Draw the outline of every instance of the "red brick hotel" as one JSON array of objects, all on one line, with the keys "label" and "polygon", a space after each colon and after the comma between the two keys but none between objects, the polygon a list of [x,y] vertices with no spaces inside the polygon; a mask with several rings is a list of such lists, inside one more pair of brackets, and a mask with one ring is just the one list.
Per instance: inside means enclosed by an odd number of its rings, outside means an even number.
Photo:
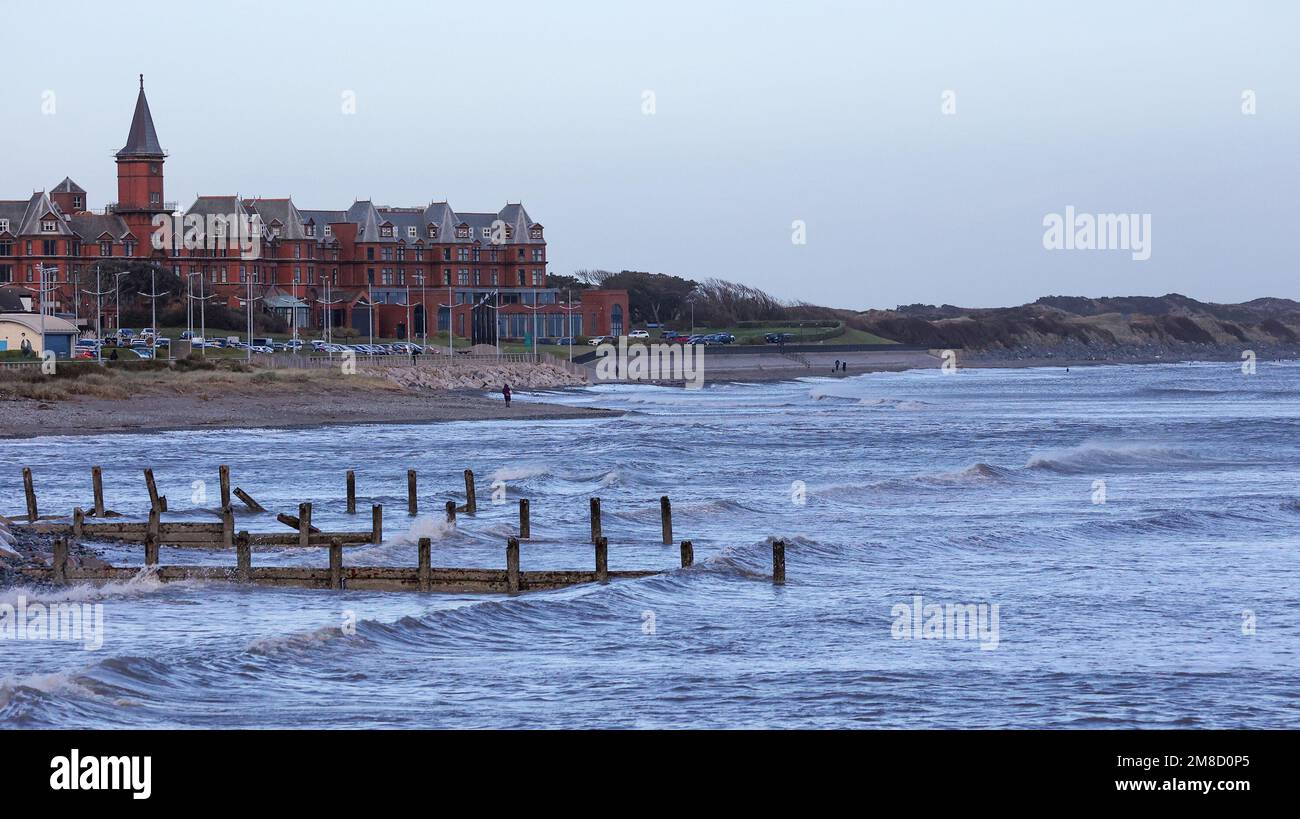
[{"label": "red brick hotel", "polygon": [[[214,294],[236,308],[251,294],[261,309],[272,310],[303,328],[351,327],[368,336],[373,315],[376,336],[399,337],[421,333],[426,313],[438,316],[428,331],[451,329],[459,336],[470,337],[472,305],[485,301],[496,305],[501,338],[537,336],[620,335],[627,329],[627,291],[583,291],[570,306],[563,291],[548,287],[546,230],[519,204],[508,204],[496,212],[456,212],[445,201],[412,207],[388,207],[361,200],[342,210],[302,210],[290,199],[246,198],[230,195],[199,196],[184,216],[247,216],[261,226],[258,252],[241,254],[239,248],[187,249],[178,241],[154,248],[155,218],[178,213],[177,203],[165,200],[164,167],[168,156],[159,143],[142,80],[126,144],[116,153],[118,198],[98,213],[88,210],[88,194],[70,178],[25,200],[0,200],[0,286],[24,288],[40,301],[41,267],[47,268],[45,286],[53,312],[94,327],[95,265],[105,259],[134,259],[158,264],[192,285],[194,294]],[[110,298],[104,304],[106,327],[116,327]]]}]

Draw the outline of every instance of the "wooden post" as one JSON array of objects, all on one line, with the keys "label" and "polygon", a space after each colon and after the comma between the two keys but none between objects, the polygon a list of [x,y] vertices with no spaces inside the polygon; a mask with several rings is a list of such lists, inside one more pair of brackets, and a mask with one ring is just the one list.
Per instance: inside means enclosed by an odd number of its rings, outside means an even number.
[{"label": "wooden post", "polygon": [[456,506],[455,502],[450,500],[446,502],[446,519],[448,523],[455,523],[456,517]]},{"label": "wooden post", "polygon": [[310,546],[310,533],[311,503],[300,503],[299,506],[298,544],[300,548],[306,548]]},{"label": "wooden post", "polygon": [[234,533],[234,521],[233,510],[229,505],[223,507],[222,512],[222,537],[223,547],[228,550],[232,548]]},{"label": "wooden post", "polygon": [[590,499],[590,519],[591,541],[593,544],[597,544],[602,534],[601,521],[601,502],[599,498],[594,497]]},{"label": "wooden post", "polygon": [[55,584],[62,585],[67,584],[67,575],[69,548],[69,542],[63,538],[59,538],[54,541],[52,558],[53,570],[53,580]]},{"label": "wooden post", "polygon": [[472,470],[466,469],[464,473],[467,500],[466,507],[466,513],[472,515],[476,514],[476,500],[474,476]]},{"label": "wooden post", "polygon": [[419,590],[423,592],[431,591],[431,538],[424,537],[418,540],[418,568]]},{"label": "wooden post", "polygon": [[597,581],[601,583],[608,583],[608,542],[607,538],[603,536],[597,539],[595,550],[596,573]]},{"label": "wooden post", "polygon": [[413,469],[407,469],[408,514],[414,516],[418,514],[417,483],[417,472]]},{"label": "wooden post", "polygon": [[58,585],[63,585],[67,583],[68,544],[66,539],[60,538],[53,543],[53,582]]},{"label": "wooden post", "polygon": [[773,583],[779,585],[784,585],[786,578],[785,551],[785,544],[783,540],[777,540],[773,542]]},{"label": "wooden post", "polygon": [[145,468],[144,473],[151,504],[151,508],[163,512],[167,511],[166,498],[159,495],[153,473],[151,468]]},{"label": "wooden post", "polygon": [[158,566],[159,560],[160,516],[162,512],[158,509],[151,509],[145,539],[145,566]]},{"label": "wooden post", "polygon": [[36,496],[33,483],[32,473],[30,468],[24,468],[23,471],[24,491],[25,491],[28,520],[33,523],[37,520],[38,514]]},{"label": "wooden post", "polygon": [[346,513],[351,514],[356,514],[356,493],[355,472],[349,469],[346,474]]},{"label": "wooden post", "polygon": [[517,594],[520,590],[520,561],[519,542],[517,538],[512,537],[507,540],[506,556],[507,580],[508,592]]},{"label": "wooden post", "polygon": [[681,542],[680,548],[681,552],[681,567],[686,568],[693,566],[694,559],[693,546],[691,541],[687,540]]},{"label": "wooden post", "polygon": [[84,532],[84,513],[81,507],[75,507],[73,515],[73,526],[72,535],[74,540],[78,541],[82,540]]},{"label": "wooden post", "polygon": [[239,582],[249,582],[251,578],[251,539],[249,534],[246,530],[239,533],[236,540],[237,556],[236,577]]},{"label": "wooden post", "polygon": [[330,589],[341,589],[343,585],[342,574],[342,544],[340,539],[336,538],[331,538],[329,545]]},{"label": "wooden post", "polygon": [[520,539],[527,539],[531,538],[530,520],[530,501],[527,499],[519,499],[519,535]]},{"label": "wooden post", "polygon": [[251,511],[260,513],[267,511],[259,503],[241,488],[237,487],[233,490],[235,496],[239,498]]},{"label": "wooden post", "polygon": [[92,479],[94,502],[94,508],[93,513],[96,518],[103,518],[106,513],[103,490],[102,475],[102,470],[100,466],[92,466]]},{"label": "wooden post", "polygon": [[383,506],[375,503],[372,507],[372,537],[371,542],[377,544],[382,542],[382,514]]},{"label": "wooden post", "polygon": [[673,542],[672,529],[672,520],[671,505],[669,497],[665,495],[660,498],[662,531],[662,541],[663,545],[669,545]]},{"label": "wooden post", "polygon": [[224,464],[219,466],[221,505],[223,509],[231,504],[230,473],[229,466]]}]

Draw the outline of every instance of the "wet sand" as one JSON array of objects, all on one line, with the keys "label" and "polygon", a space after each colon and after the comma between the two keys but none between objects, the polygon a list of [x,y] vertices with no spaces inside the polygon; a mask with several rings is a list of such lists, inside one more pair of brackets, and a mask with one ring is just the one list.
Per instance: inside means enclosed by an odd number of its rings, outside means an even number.
[{"label": "wet sand", "polygon": [[285,428],[348,424],[405,424],[476,420],[531,420],[597,418],[621,415],[615,411],[518,401],[507,407],[503,401],[474,392],[409,392],[312,388],[306,384],[301,390],[259,398],[241,392],[207,397],[189,395],[155,396],[139,399],[78,398],[59,401],[19,399],[0,402],[0,438],[28,438],[42,436],[150,432],[187,429],[244,428]]}]

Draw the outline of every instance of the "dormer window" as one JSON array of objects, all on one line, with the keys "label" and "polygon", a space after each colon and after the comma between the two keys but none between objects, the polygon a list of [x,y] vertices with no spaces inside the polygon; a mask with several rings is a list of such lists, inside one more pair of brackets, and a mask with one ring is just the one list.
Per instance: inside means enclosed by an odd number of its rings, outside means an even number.
[{"label": "dormer window", "polygon": [[491,234],[491,230],[488,226],[481,229],[482,237],[485,238],[489,238]]},{"label": "dormer window", "polygon": [[41,230],[45,233],[53,233],[57,232],[57,220],[47,220],[49,219],[41,221]]},{"label": "dormer window", "polygon": [[315,225],[306,225],[305,228],[307,236],[312,237],[316,237],[316,230]]},{"label": "dormer window", "polygon": [[273,226],[270,231],[272,236],[278,238],[281,236],[281,227],[277,226]]},{"label": "dormer window", "polygon": [[324,225],[324,236],[332,236],[332,226],[328,225]]},{"label": "dormer window", "polygon": [[427,231],[429,238],[437,238],[438,232],[437,227],[433,225],[429,225]]},{"label": "dormer window", "polygon": [[458,228],[456,234],[458,238],[469,238],[469,227],[462,227]]},{"label": "dormer window", "polygon": [[543,234],[542,229],[538,228],[530,228],[530,238],[535,239],[543,239]]},{"label": "dormer window", "polygon": [[382,226],[380,229],[380,233],[381,237],[391,238],[393,235],[393,230],[392,226]]},{"label": "dormer window", "polygon": [[10,229],[10,221],[7,219],[0,219],[0,232],[8,232]]},{"label": "dormer window", "polygon": [[413,226],[407,228],[407,236],[412,239],[417,238],[418,235],[417,228]]}]

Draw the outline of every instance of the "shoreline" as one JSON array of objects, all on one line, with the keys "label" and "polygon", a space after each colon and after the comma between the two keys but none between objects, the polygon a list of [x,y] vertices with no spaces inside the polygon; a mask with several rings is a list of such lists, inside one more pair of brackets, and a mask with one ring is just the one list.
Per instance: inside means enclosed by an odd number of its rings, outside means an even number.
[{"label": "shoreline", "polygon": [[31,440],[41,438],[187,431],[281,429],[313,429],[337,426],[382,425],[406,425],[468,421],[526,421],[591,419],[620,417],[623,411],[516,400],[508,409],[503,402],[468,390],[436,393],[359,391],[359,395],[324,394],[306,390],[302,395],[278,396],[257,408],[246,421],[238,417],[247,411],[248,395],[232,394],[214,398],[179,396],[137,407],[125,399],[77,399],[62,401],[23,399],[0,402],[0,440]]}]

